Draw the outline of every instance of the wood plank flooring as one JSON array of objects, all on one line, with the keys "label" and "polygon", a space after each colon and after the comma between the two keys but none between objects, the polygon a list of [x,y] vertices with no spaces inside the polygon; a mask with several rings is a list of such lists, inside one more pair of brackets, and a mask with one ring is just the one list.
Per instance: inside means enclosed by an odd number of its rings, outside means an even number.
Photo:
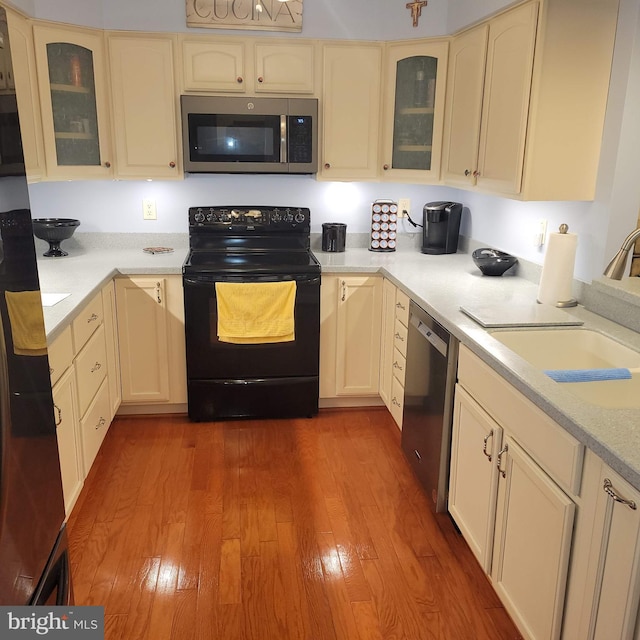
[{"label": "wood plank flooring", "polygon": [[112,425],[69,521],[70,547],[76,604],[105,606],[106,640],[331,640],[514,639],[521,638],[463,540],[446,514],[434,517],[400,450],[399,433],[386,409],[325,410],[313,419],[192,423],[184,416],[117,418]]}]

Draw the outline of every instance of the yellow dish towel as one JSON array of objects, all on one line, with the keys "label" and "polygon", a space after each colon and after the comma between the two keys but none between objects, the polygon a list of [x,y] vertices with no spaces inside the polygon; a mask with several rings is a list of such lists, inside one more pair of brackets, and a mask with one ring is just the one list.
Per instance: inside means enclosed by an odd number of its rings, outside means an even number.
[{"label": "yellow dish towel", "polygon": [[11,328],[14,350],[14,354],[34,356],[47,354],[47,346],[40,290],[15,292],[5,291],[5,296]]},{"label": "yellow dish towel", "polygon": [[295,337],[295,324],[294,315],[296,292],[296,281],[284,281],[282,282],[250,283],[216,283],[218,322],[217,333],[220,341],[243,344],[255,344],[293,341]]}]

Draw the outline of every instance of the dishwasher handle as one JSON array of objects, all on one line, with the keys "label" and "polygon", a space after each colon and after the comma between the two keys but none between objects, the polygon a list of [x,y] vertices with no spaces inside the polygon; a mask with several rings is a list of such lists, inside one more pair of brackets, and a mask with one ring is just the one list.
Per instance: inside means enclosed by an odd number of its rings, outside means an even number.
[{"label": "dishwasher handle", "polygon": [[448,346],[447,342],[434,332],[428,325],[423,322],[416,316],[412,314],[410,321],[420,334],[431,343],[432,346],[442,355],[447,358]]}]

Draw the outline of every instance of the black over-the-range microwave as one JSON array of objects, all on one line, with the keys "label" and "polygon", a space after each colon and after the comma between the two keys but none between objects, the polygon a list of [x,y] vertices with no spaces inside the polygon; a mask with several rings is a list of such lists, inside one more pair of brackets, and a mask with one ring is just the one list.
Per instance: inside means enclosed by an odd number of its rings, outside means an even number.
[{"label": "black over-the-range microwave", "polygon": [[270,173],[311,174],[317,171],[318,141],[318,100],[308,98],[270,98],[202,96],[182,95],[181,101],[184,154],[184,170],[191,173]]}]

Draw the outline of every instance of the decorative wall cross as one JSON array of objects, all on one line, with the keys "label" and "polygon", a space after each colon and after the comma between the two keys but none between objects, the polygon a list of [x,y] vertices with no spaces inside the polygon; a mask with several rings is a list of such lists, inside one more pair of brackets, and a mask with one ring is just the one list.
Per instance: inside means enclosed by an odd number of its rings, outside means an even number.
[{"label": "decorative wall cross", "polygon": [[417,27],[419,18],[423,7],[427,6],[427,0],[414,0],[406,4],[406,8],[411,10],[411,14],[413,22],[413,27]]}]

